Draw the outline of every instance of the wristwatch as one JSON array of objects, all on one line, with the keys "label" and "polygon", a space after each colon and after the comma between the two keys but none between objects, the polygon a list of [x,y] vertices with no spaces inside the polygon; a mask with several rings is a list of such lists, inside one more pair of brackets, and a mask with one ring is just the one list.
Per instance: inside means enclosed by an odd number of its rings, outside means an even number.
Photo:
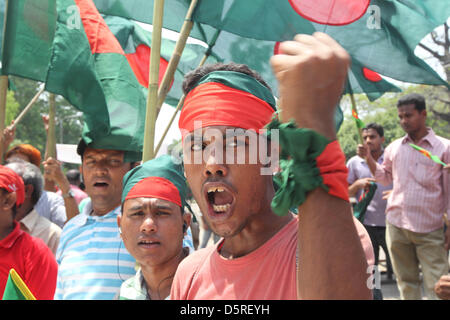
[{"label": "wristwatch", "polygon": [[75,197],[74,193],[70,188],[69,191],[67,193],[63,194],[62,195],[62,196],[64,199],[69,197],[73,198]]}]

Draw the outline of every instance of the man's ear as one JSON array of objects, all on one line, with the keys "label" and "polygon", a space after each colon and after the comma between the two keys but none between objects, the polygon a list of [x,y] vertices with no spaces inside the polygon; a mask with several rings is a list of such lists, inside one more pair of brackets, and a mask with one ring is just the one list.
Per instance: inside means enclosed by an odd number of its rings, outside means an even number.
[{"label": "man's ear", "polygon": [[30,184],[26,185],[25,186],[25,198],[31,198],[34,191],[34,186]]},{"label": "man's ear", "polygon": [[121,214],[118,214],[117,217],[117,224],[120,230],[121,226]]},{"label": "man's ear", "polygon": [[183,215],[183,224],[186,226],[184,232],[186,235],[187,230],[189,227],[191,223],[192,217],[191,213],[187,212],[186,211]]},{"label": "man's ear", "polygon": [[14,192],[10,192],[12,193],[7,193],[2,199],[0,204],[3,210],[8,210],[12,209],[16,202],[16,193]]}]

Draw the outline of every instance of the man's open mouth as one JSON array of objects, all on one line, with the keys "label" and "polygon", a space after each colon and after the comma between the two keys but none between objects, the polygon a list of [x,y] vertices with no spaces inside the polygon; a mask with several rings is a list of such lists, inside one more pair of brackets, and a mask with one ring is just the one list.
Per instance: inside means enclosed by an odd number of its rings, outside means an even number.
[{"label": "man's open mouth", "polygon": [[205,196],[208,204],[208,211],[209,215],[214,217],[218,215],[223,216],[227,216],[231,213],[234,202],[235,197],[233,193],[226,185],[219,183],[210,184],[206,184],[204,188],[205,192]]},{"label": "man's open mouth", "polygon": [[109,184],[105,182],[96,182],[95,184],[94,182],[94,187],[104,188],[108,187]]}]

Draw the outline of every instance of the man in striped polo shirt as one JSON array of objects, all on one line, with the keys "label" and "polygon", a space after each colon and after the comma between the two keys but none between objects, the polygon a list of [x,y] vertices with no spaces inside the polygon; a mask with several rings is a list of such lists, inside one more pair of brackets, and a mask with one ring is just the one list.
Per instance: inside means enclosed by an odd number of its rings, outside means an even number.
[{"label": "man in striped polo shirt", "polygon": [[98,149],[88,146],[81,139],[77,151],[82,159],[82,173],[86,187],[86,191],[91,201],[85,205],[81,213],[68,221],[64,227],[56,256],[59,267],[55,299],[93,300],[91,299],[108,300],[113,299],[118,292],[123,281],[135,274],[135,260],[126,250],[119,235],[117,224],[117,217],[120,213],[122,182],[124,174],[134,167],[138,159],[130,159],[124,151],[116,150]]},{"label": "man in striped polo shirt", "polygon": [[[110,300],[117,296],[123,282],[136,274],[135,266],[136,262],[126,249],[120,236],[117,224],[117,217],[120,213],[123,177],[131,169],[138,165],[142,153],[107,149],[101,149],[97,146],[87,145],[82,139],[78,146],[77,151],[82,159],[81,171],[88,196],[90,200],[83,208],[80,214],[68,221],[64,226],[56,256],[59,267],[55,299],[96,300]],[[183,240],[183,245],[193,249],[192,237],[189,229]]]}]

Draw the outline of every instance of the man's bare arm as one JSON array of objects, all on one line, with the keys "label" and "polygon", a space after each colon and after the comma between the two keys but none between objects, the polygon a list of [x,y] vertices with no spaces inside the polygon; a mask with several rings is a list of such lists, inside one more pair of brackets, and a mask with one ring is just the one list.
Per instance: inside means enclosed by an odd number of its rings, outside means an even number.
[{"label": "man's bare arm", "polygon": [[[367,264],[362,246],[353,221],[349,202],[330,195],[318,187],[309,193],[306,200],[299,208],[299,229],[298,233],[299,249],[299,266],[297,275],[299,299],[371,299],[372,295],[367,285]],[[331,141],[336,139],[334,120],[334,111],[345,84],[350,58],[343,48],[327,35],[317,32],[313,36],[299,35],[292,41],[283,42],[279,47],[282,54],[272,57],[271,61],[274,72],[279,82],[281,114],[282,121],[294,119],[299,127],[312,129],[321,134]]]}]

